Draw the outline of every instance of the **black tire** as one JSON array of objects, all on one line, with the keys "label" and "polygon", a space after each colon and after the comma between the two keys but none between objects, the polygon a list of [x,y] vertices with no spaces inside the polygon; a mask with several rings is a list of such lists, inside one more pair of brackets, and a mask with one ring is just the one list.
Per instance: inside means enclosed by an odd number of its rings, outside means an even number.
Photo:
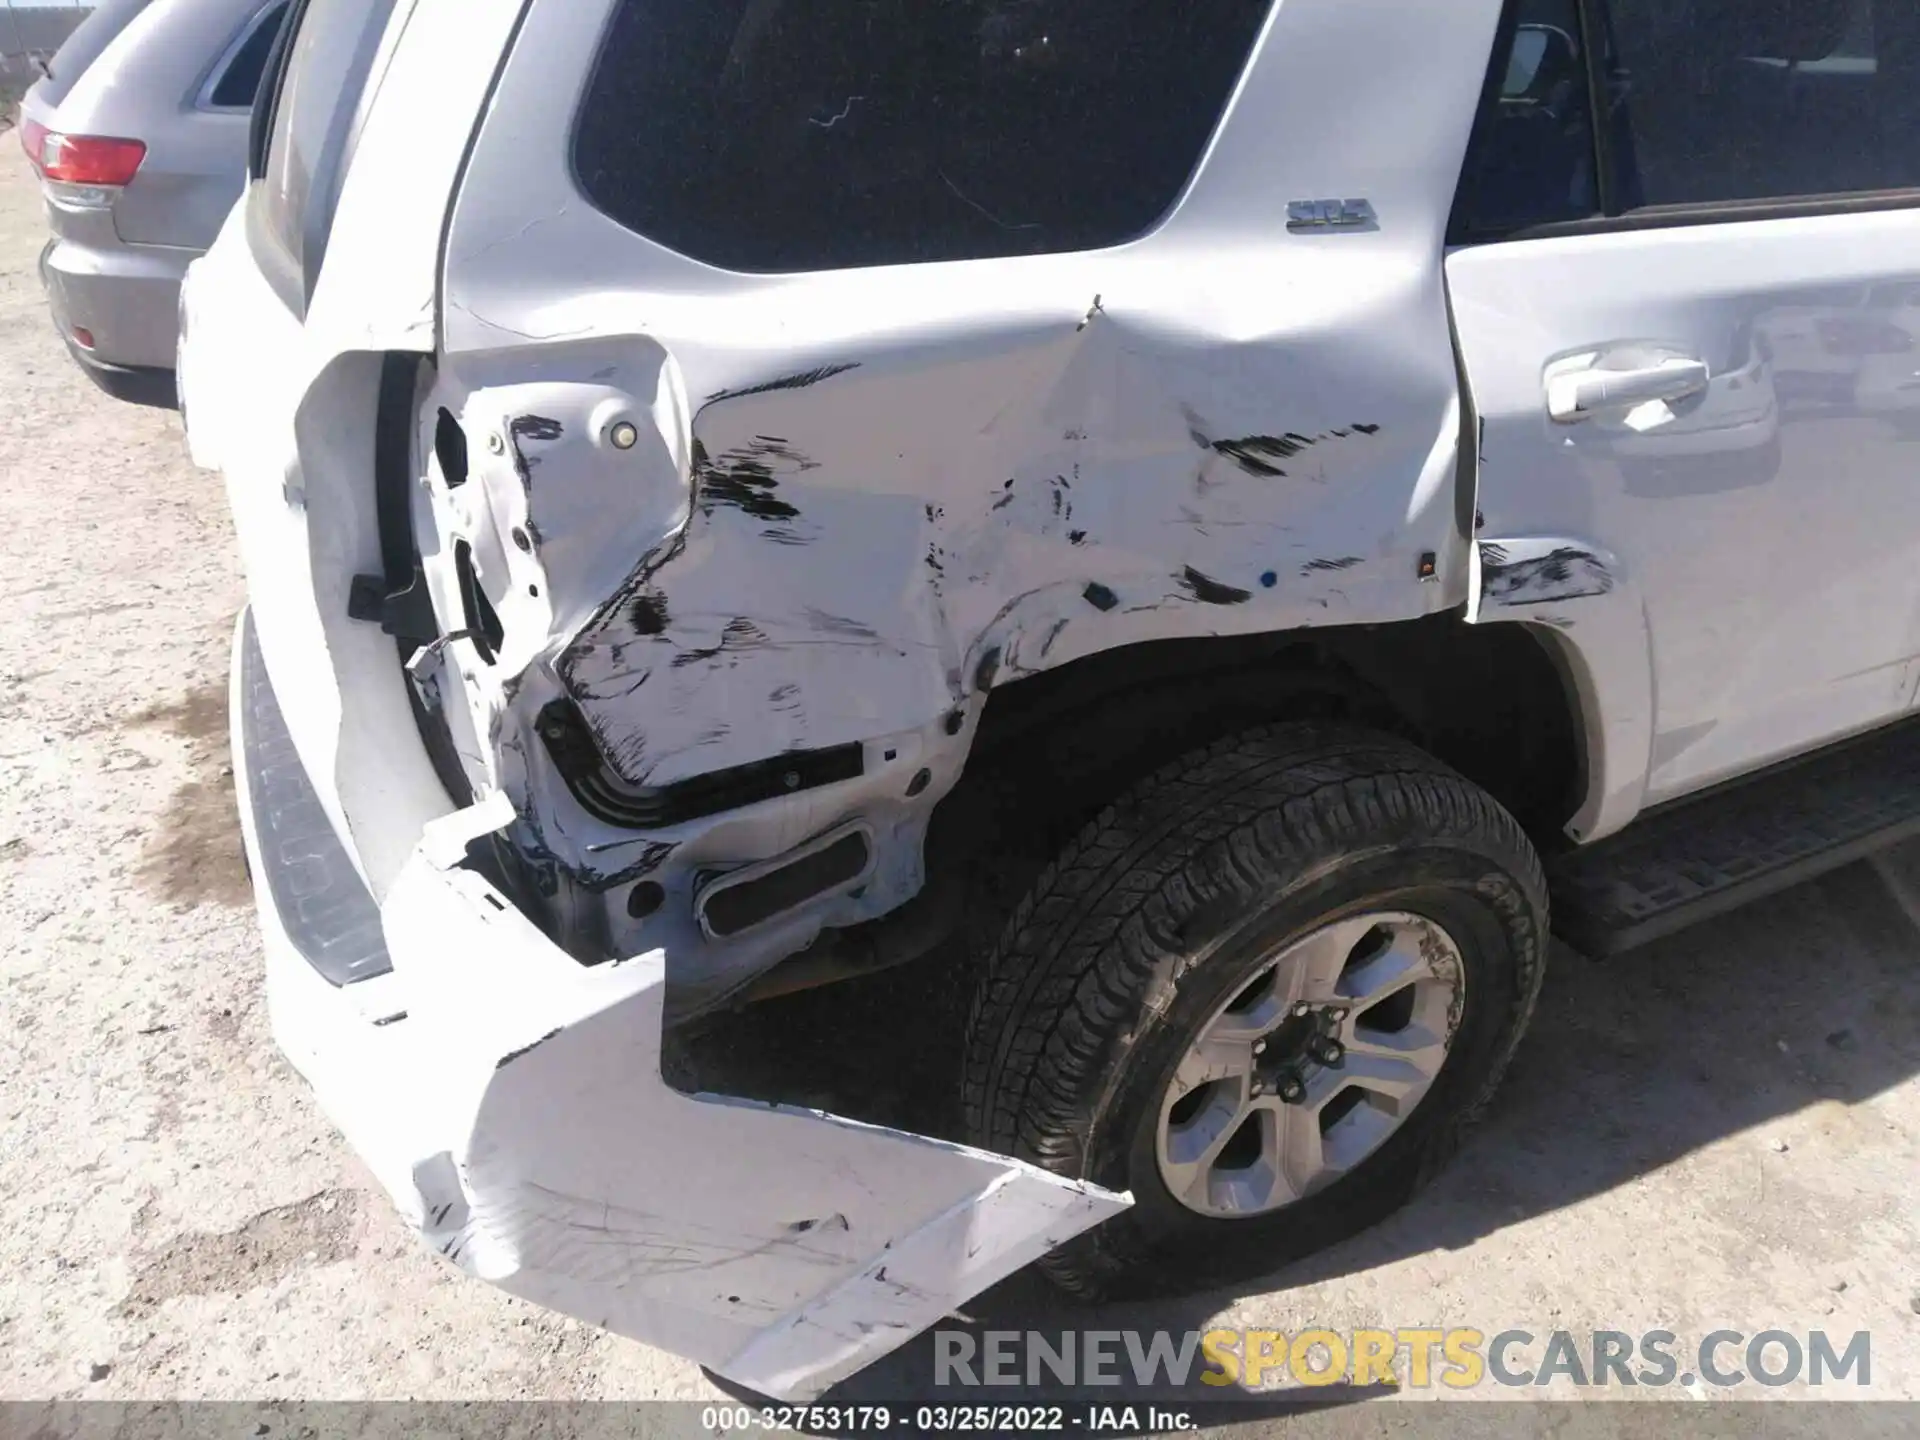
[{"label": "black tire", "polygon": [[[1548,930],[1546,888],[1536,853],[1515,820],[1487,794],[1406,741],[1347,726],[1315,723],[1265,726],[1193,753],[1136,786],[1081,831],[1021,901],[988,959],[968,1022],[962,1096],[969,1142],[1135,1195],[1133,1208],[1050,1253],[1039,1264],[1063,1289],[1091,1300],[1165,1295],[1257,1277],[1366,1228],[1396,1209],[1444,1162],[1493,1093],[1531,1016],[1541,982]],[[1194,1034],[1258,973],[1281,943],[1350,913],[1378,909],[1411,912],[1439,922],[1460,948],[1468,983],[1447,1059],[1423,1101],[1379,1149],[1339,1179],[1290,1206],[1256,1218],[1214,1219],[1185,1208],[1165,1189],[1154,1154],[1160,1096]]]}]

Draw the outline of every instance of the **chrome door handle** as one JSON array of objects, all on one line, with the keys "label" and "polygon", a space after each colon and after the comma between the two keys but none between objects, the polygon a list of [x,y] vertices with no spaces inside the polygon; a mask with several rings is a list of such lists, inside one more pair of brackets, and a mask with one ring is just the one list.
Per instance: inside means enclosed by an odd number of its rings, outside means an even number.
[{"label": "chrome door handle", "polygon": [[1651,365],[1629,369],[1603,369],[1591,364],[1547,377],[1547,403],[1550,416],[1556,423],[1575,424],[1606,410],[1632,407],[1649,402],[1678,400],[1705,390],[1711,381],[1709,366],[1698,359],[1676,356]]}]

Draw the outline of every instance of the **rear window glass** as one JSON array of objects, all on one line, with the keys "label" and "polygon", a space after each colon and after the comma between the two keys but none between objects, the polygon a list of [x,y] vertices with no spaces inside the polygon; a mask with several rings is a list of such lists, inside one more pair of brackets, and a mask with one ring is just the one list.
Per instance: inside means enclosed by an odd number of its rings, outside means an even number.
[{"label": "rear window glass", "polygon": [[215,81],[208,98],[214,106],[226,108],[250,108],[257,94],[266,65],[286,13],[287,5],[281,2],[270,7],[249,25]]},{"label": "rear window glass", "polygon": [[318,276],[363,93],[396,0],[306,0],[289,23],[296,25],[275,94],[263,176],[254,193],[268,237],[289,259],[304,302]]},{"label": "rear window glass", "polygon": [[1150,229],[1178,198],[1215,128],[1271,7],[1272,0],[737,0],[627,0],[616,16],[582,109],[574,155],[579,181],[592,202],[626,227],[701,261],[743,271],[798,271],[1080,250],[1121,243]]}]

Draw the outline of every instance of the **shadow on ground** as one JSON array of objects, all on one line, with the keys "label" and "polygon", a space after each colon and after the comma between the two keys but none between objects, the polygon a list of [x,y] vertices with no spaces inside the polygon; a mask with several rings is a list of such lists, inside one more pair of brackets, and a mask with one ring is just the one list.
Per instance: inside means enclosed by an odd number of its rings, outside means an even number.
[{"label": "shadow on ground", "polygon": [[[1534,1025],[1493,1108],[1447,1170],[1406,1209],[1352,1241],[1239,1287],[1141,1306],[1077,1307],[1029,1272],[1015,1277],[966,1306],[970,1330],[1198,1329],[1238,1296],[1358,1274],[1426,1251],[1461,1248],[1509,1226],[1609,1191],[1720,1139],[1831,1100],[1847,1107],[1877,1096],[1920,1072],[1920,933],[1893,887],[1920,896],[1920,845],[1874,862],[1858,864],[1611,962],[1594,963],[1557,946]],[[768,1004],[729,1018],[696,1044],[704,1067],[724,1068],[735,1092],[808,1103],[879,1123],[953,1136],[957,1123],[954,1080],[965,979],[948,961]],[[934,1335],[929,1333],[847,1383],[851,1397],[924,1396],[935,1373]],[[1147,1397],[1120,1387],[1097,1397],[1100,1403],[1141,1403]]]}]

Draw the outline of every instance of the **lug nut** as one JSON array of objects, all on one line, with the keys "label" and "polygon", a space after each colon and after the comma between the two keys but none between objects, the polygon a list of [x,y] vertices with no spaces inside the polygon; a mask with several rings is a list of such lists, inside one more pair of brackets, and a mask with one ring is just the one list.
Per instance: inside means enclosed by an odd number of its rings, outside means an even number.
[{"label": "lug nut", "polygon": [[609,433],[609,440],[615,449],[625,451],[633,449],[638,442],[638,431],[634,424],[628,421],[616,422]]},{"label": "lug nut", "polygon": [[1292,1012],[1295,1017],[1305,1017],[1311,1013],[1311,1006],[1305,1003],[1299,1003],[1294,1006]]},{"label": "lug nut", "polygon": [[1257,1055],[1262,1054],[1267,1050],[1267,1042],[1264,1040],[1257,1040],[1253,1046],[1253,1053]]},{"label": "lug nut", "polygon": [[1337,1041],[1328,1039],[1314,1042],[1309,1048],[1309,1052],[1314,1060],[1325,1066],[1334,1066],[1340,1064],[1344,1057],[1344,1046]]},{"label": "lug nut", "polygon": [[1279,1097],[1288,1104],[1297,1104],[1305,1098],[1306,1090],[1303,1082],[1296,1076],[1287,1076],[1280,1081],[1278,1087]]}]

